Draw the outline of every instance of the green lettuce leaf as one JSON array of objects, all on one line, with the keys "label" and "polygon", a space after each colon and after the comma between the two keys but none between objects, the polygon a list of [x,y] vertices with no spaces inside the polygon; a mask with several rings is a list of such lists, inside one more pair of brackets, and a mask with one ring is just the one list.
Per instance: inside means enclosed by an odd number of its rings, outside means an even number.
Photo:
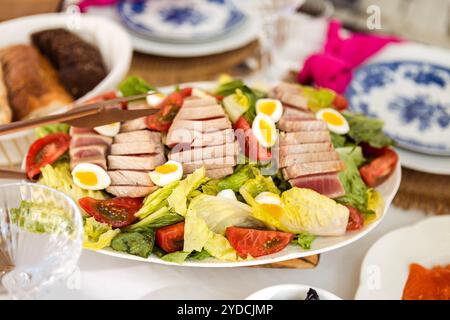
[{"label": "green lettuce leaf", "polygon": [[224,235],[227,227],[234,226],[257,228],[264,227],[264,224],[252,217],[252,212],[251,207],[244,203],[237,201],[215,196],[211,196],[203,194],[193,199],[189,206],[189,211],[195,213],[197,217],[202,218],[210,230],[215,233]]},{"label": "green lettuce leaf", "polygon": [[136,95],[146,93],[151,90],[155,90],[155,88],[153,87],[140,77],[136,76],[130,76],[121,83],[119,85],[119,90],[124,97]]},{"label": "green lettuce leaf", "polygon": [[238,192],[241,186],[247,181],[256,177],[259,172],[255,165],[251,164],[245,164],[236,168],[233,174],[226,177],[222,179],[218,182],[218,189],[219,191],[227,189],[231,189],[235,192]]},{"label": "green lettuce leaf", "polygon": [[346,154],[351,157],[354,163],[357,167],[359,167],[366,162],[366,160],[363,154],[362,149],[360,146],[349,146],[341,148],[336,148],[336,150],[340,155],[342,154]]},{"label": "green lettuce leaf", "polygon": [[117,251],[127,252],[127,253],[145,258],[147,258],[150,254],[152,252],[155,241],[155,233],[152,229],[148,229],[148,230],[140,232],[129,232],[121,233],[114,237],[111,243],[112,248]]},{"label": "green lettuce leaf", "polygon": [[84,229],[84,240],[83,247],[87,249],[94,250],[99,250],[104,248],[110,246],[112,239],[120,233],[120,229],[114,229],[109,225],[97,221],[91,217],[85,220]]},{"label": "green lettuce leaf", "polygon": [[213,234],[211,238],[207,241],[204,247],[206,251],[210,253],[210,255],[217,259],[227,261],[236,261],[240,260],[239,256],[235,250],[224,236],[219,234]]},{"label": "green lettuce leaf", "polygon": [[358,145],[363,142],[367,143],[373,147],[380,148],[394,145],[394,141],[390,138],[384,134],[383,129],[384,123],[382,120],[378,119],[369,118],[361,114],[357,114],[343,113],[344,116],[348,122],[350,127],[350,131],[348,132],[348,136]]},{"label": "green lettuce leaf", "polygon": [[255,178],[247,180],[239,189],[239,191],[244,190],[254,198],[258,195],[263,192],[271,192],[279,195],[281,193],[273,181],[271,177],[265,177],[259,174]]},{"label": "green lettuce leaf", "polygon": [[62,192],[71,197],[74,201],[78,203],[78,199],[85,197],[90,197],[101,200],[109,198],[103,191],[85,190],[79,187],[73,182],[71,173],[70,168],[69,162],[65,161],[59,161],[51,165],[47,165],[41,169],[41,175],[38,181],[38,183],[48,186]]},{"label": "green lettuce leaf", "polygon": [[176,213],[172,212],[166,207],[162,207],[156,211],[151,214],[147,216],[143,219],[125,228],[128,230],[145,230],[151,228],[158,228],[174,224],[181,221],[185,219]]},{"label": "green lettuce leaf", "polygon": [[177,251],[177,252],[170,253],[165,255],[160,258],[165,261],[174,263],[178,264],[182,264],[187,258],[190,254],[190,252]]},{"label": "green lettuce leaf", "polygon": [[316,112],[323,108],[327,108],[331,107],[334,100],[336,94],[333,90],[324,88],[316,88],[305,86],[299,88],[304,96],[307,97],[308,103],[307,101],[308,107],[311,111]]},{"label": "green lettuce leaf", "polygon": [[344,135],[339,135],[333,132],[330,132],[331,137],[331,141],[334,147],[334,148],[338,148],[345,147],[346,143],[346,136]]},{"label": "green lettuce leaf", "polygon": [[177,213],[183,216],[187,213],[187,203],[189,194],[194,190],[196,190],[201,184],[205,182],[206,172],[204,167],[195,170],[192,174],[187,175],[185,179],[181,180],[167,199],[170,208],[171,208]]},{"label": "green lettuce leaf", "polygon": [[345,195],[340,197],[335,200],[338,202],[344,204],[349,205],[355,208],[362,213],[369,213],[370,211],[367,206],[367,202],[368,188],[365,184],[361,177],[357,166],[352,155],[346,152],[341,149],[336,149],[339,153],[341,160],[345,163],[346,169],[339,173],[339,178],[343,186],[345,191]]},{"label": "green lettuce leaf", "polygon": [[57,123],[55,124],[51,124],[39,127],[35,129],[35,133],[36,139],[38,139],[52,133],[60,133],[58,132],[65,133],[69,133],[70,126],[68,124],[62,123]]},{"label": "green lettuce leaf", "polygon": [[212,256],[209,252],[204,249],[199,252],[195,251],[190,254],[188,258],[194,260],[200,261],[204,260],[208,258],[211,258]]},{"label": "green lettuce leaf", "polygon": [[299,233],[294,239],[292,243],[298,245],[303,249],[306,250],[310,250],[312,242],[316,239],[316,236],[308,233]]},{"label": "green lettuce leaf", "polygon": [[159,189],[145,197],[144,202],[143,200],[143,205],[139,211],[134,215],[140,219],[142,219],[155,212],[163,207],[168,206],[167,199],[173,191],[178,185],[180,181],[175,181]]}]

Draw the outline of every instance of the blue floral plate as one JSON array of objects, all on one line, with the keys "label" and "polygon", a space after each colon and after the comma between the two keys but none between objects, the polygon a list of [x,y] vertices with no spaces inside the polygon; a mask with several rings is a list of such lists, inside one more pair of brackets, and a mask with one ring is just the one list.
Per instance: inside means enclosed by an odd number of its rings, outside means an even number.
[{"label": "blue floral plate", "polygon": [[123,0],[118,3],[118,12],[122,20],[129,29],[139,34],[152,39],[157,39],[161,41],[190,42],[206,41],[226,34],[233,30],[246,20],[246,15],[239,10],[228,0]]},{"label": "blue floral plate", "polygon": [[385,132],[398,143],[400,147],[427,154],[442,155],[450,155],[450,68],[428,62],[410,60],[406,61],[392,61],[368,64],[355,71],[353,79],[346,93],[350,103],[351,111],[365,114],[372,117],[376,117],[385,121]]}]

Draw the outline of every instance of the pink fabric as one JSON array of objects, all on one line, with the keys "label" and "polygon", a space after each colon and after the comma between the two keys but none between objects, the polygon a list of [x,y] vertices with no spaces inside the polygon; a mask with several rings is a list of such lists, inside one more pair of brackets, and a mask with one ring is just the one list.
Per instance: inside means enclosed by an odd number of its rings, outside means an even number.
[{"label": "pink fabric", "polygon": [[343,93],[352,79],[352,69],[358,66],[389,43],[401,42],[402,40],[395,37],[387,37],[354,33],[345,39],[340,36],[341,25],[339,21],[334,20],[329,23],[326,41],[323,52],[314,54],[307,58],[302,69],[298,75],[298,81],[304,84],[313,82],[317,86],[331,88],[339,93]]},{"label": "pink fabric", "polygon": [[78,5],[80,9],[81,12],[86,12],[88,7],[93,6],[107,6],[114,5],[119,1],[117,0],[82,0]]}]

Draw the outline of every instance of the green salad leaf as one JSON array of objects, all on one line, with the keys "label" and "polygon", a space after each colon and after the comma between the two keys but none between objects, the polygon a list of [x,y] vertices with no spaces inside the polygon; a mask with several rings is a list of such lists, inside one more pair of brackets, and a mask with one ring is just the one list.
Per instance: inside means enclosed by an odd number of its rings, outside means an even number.
[{"label": "green salad leaf", "polygon": [[364,115],[360,114],[356,114],[344,113],[344,116],[348,122],[350,127],[350,131],[348,132],[348,136],[358,145],[363,142],[367,143],[373,147],[380,148],[394,145],[394,141],[390,138],[384,134],[383,129],[384,123],[382,120],[378,119],[369,118]]},{"label": "green salad leaf", "polygon": [[175,181],[157,190],[145,197],[144,202],[143,200],[143,205],[139,211],[134,215],[140,219],[143,219],[153,213],[164,207],[168,207],[168,203],[167,199],[173,191],[178,185],[180,181]]},{"label": "green salad leaf", "polygon": [[195,190],[202,184],[206,181],[206,171],[204,167],[195,170],[192,174],[187,175],[187,177],[179,182],[170,195],[167,199],[170,208],[171,208],[177,213],[183,216],[187,213],[187,203],[188,197],[191,192]]},{"label": "green salad leaf", "polygon": [[59,161],[51,165],[47,165],[41,169],[41,175],[38,181],[38,183],[48,186],[62,192],[71,197],[74,201],[78,202],[78,199],[85,197],[91,197],[100,200],[107,199],[108,197],[104,191],[98,191],[86,190],[79,187],[74,183],[71,175],[70,166],[68,161]]},{"label": "green salad leaf", "polygon": [[340,135],[333,132],[330,132],[331,137],[331,141],[334,147],[334,148],[338,148],[345,147],[346,145],[347,140],[345,135]]},{"label": "green salad leaf", "polygon": [[165,261],[174,263],[178,264],[182,264],[187,258],[190,254],[190,252],[176,251],[178,252],[174,252],[166,254],[161,257],[161,259]]},{"label": "green salad leaf", "polygon": [[305,86],[299,88],[304,96],[308,99],[308,107],[311,111],[316,112],[323,108],[327,108],[331,107],[334,100],[336,94],[333,90],[325,88],[316,88]]},{"label": "green salad leaf", "polygon": [[371,210],[367,210],[367,202],[368,188],[365,184],[360,175],[355,159],[358,161],[359,156],[355,156],[355,153],[351,151],[351,148],[340,148],[335,150],[339,153],[341,159],[345,164],[346,170],[339,172],[339,178],[345,190],[345,195],[335,199],[340,203],[349,205],[355,208],[362,213],[367,213]]},{"label": "green salad leaf", "polygon": [[199,252],[195,251],[190,254],[188,258],[194,260],[201,261],[206,259],[212,257],[212,256],[207,250],[203,249]]},{"label": "green salad leaf", "polygon": [[253,197],[255,197],[261,193],[264,192],[269,192],[277,194],[281,193],[273,181],[271,177],[265,177],[260,174],[257,174],[255,178],[251,179],[249,179],[239,188],[239,192],[242,190],[244,190]]},{"label": "green salad leaf", "polygon": [[143,219],[125,228],[128,230],[145,230],[151,228],[158,228],[174,224],[185,219],[181,216],[176,213],[170,211],[168,207],[164,206],[151,214],[147,216]]},{"label": "green salad leaf", "polygon": [[119,85],[119,90],[124,97],[136,95],[146,93],[151,90],[155,90],[155,88],[149,84],[143,79],[141,77],[135,76],[130,76],[121,83]]},{"label": "green salad leaf", "polygon": [[145,258],[147,258],[150,254],[152,252],[155,241],[155,232],[151,229],[147,229],[149,230],[138,232],[136,231],[132,232],[128,232],[120,233],[116,236],[114,238],[111,243],[112,248],[117,251],[127,252],[127,253]]},{"label": "green salad leaf", "polygon": [[112,239],[120,233],[120,229],[113,229],[110,225],[96,221],[93,217],[85,219],[84,230],[84,240],[83,247],[87,249],[94,250],[99,250],[104,248],[110,246]]},{"label": "green salad leaf", "polygon": [[69,133],[70,126],[68,124],[62,123],[58,123],[54,124],[51,124],[39,127],[35,129],[35,133],[36,139],[38,139],[52,133]]},{"label": "green salad leaf", "polygon": [[294,241],[293,239],[292,244],[294,244],[299,245],[302,249],[306,250],[310,250],[312,242],[316,239],[316,236],[305,232],[306,233],[301,233],[295,236]]},{"label": "green salad leaf", "polygon": [[237,166],[234,171],[234,173],[222,179],[218,183],[218,189],[219,191],[227,189],[231,189],[235,192],[238,192],[241,186],[247,181],[251,179],[255,178],[259,171],[254,164],[244,164],[246,165]]},{"label": "green salad leaf", "polygon": [[341,154],[345,154],[351,157],[354,163],[357,167],[359,167],[364,164],[366,160],[363,154],[362,148],[359,146],[348,146],[346,147],[338,148],[334,149],[341,155]]}]

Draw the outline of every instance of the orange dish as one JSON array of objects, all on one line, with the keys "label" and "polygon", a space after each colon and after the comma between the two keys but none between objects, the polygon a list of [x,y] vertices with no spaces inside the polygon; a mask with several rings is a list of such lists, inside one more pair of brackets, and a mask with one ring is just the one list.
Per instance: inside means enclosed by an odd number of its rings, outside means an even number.
[{"label": "orange dish", "polygon": [[409,275],[405,287],[404,287],[402,299],[405,300],[450,300],[450,265],[444,266],[436,266],[431,269],[428,269],[418,264],[414,263],[410,265]]}]

